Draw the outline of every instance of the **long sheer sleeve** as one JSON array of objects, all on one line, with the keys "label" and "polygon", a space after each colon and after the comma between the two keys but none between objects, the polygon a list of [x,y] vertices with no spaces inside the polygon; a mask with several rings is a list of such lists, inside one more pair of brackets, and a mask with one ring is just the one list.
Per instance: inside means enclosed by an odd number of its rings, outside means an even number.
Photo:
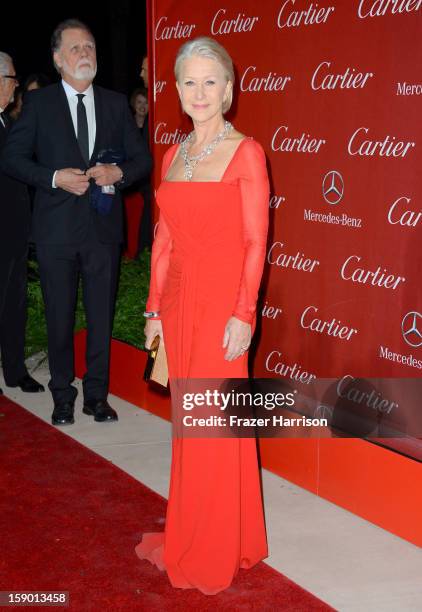
[{"label": "long sheer sleeve", "polygon": [[245,253],[241,278],[236,304],[232,315],[248,323],[252,323],[255,315],[258,292],[261,280],[265,258],[268,227],[269,195],[269,183],[266,166],[265,154],[260,144],[251,139],[243,144],[240,158],[242,167],[240,181],[242,204],[242,216]]},{"label": "long sheer sleeve", "polygon": [[[151,269],[149,293],[146,305],[146,311],[159,312],[162,293],[165,285],[170,255],[172,247],[172,240],[168,226],[162,213],[160,213],[158,225],[151,252]],[[166,152],[163,158],[161,176],[162,181],[166,174],[174,153],[174,147],[170,147]]]},{"label": "long sheer sleeve", "polygon": [[153,243],[151,255],[151,271],[149,293],[146,305],[146,311],[160,312],[161,295],[163,291],[166,279],[170,254],[172,246],[172,242],[169,230],[162,213],[160,213],[156,235]]}]

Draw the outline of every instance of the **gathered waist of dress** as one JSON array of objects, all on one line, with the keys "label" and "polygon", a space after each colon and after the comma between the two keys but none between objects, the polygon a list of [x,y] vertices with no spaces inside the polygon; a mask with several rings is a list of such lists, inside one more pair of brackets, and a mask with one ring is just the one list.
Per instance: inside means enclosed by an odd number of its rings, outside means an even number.
[{"label": "gathered waist of dress", "polygon": [[187,250],[184,244],[180,249],[176,243],[170,254],[166,285],[174,290],[189,279],[201,286],[204,284],[215,290],[226,283],[237,286],[240,280],[244,258],[244,250],[226,245],[222,248],[213,249],[205,248]]},{"label": "gathered waist of dress", "polygon": [[244,255],[244,246],[242,240],[234,240],[230,245],[225,242],[216,241],[211,244],[193,245],[188,246],[184,243],[173,242],[173,247],[170,256],[170,265],[184,266],[215,267],[219,268],[224,264],[234,262],[243,261]]}]

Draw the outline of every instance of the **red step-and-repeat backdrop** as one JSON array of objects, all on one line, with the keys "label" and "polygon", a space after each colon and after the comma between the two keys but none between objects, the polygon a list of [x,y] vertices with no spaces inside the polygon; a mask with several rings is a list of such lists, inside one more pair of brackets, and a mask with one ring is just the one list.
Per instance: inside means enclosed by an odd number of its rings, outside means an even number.
[{"label": "red step-and-repeat backdrop", "polygon": [[421,377],[422,367],[422,210],[422,105],[422,0],[353,0],[311,2],[304,0],[229,1],[152,0],[150,46],[154,91],[153,143],[156,185],[159,179],[162,156],[171,144],[181,142],[192,127],[180,110],[173,69],[177,49],[188,39],[201,35],[213,36],[230,52],[236,68],[235,101],[228,117],[237,129],[261,142],[267,155],[271,186],[269,205],[271,222],[262,298],[260,339],[254,362],[254,376],[293,379],[312,377]]}]

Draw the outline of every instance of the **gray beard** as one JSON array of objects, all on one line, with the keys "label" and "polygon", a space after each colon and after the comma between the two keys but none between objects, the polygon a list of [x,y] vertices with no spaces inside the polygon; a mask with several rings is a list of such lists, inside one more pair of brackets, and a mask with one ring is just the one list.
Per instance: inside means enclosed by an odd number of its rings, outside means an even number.
[{"label": "gray beard", "polygon": [[63,62],[63,70],[73,78],[77,80],[91,80],[91,81],[95,78],[97,70],[97,65],[95,68],[91,67],[77,68],[76,70],[72,71],[68,65],[67,62]]},{"label": "gray beard", "polygon": [[79,80],[92,80],[96,77],[97,68],[91,68],[83,67],[85,68],[80,68],[76,70],[72,76],[76,79]]}]

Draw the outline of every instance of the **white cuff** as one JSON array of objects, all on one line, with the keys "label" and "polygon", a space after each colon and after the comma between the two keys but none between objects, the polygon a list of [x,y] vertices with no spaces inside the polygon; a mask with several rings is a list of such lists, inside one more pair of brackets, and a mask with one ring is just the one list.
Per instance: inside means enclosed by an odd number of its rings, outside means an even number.
[{"label": "white cuff", "polygon": [[58,171],[55,171],[53,175],[52,182],[52,186],[53,188],[57,188],[56,184],[55,183],[55,178]]}]

